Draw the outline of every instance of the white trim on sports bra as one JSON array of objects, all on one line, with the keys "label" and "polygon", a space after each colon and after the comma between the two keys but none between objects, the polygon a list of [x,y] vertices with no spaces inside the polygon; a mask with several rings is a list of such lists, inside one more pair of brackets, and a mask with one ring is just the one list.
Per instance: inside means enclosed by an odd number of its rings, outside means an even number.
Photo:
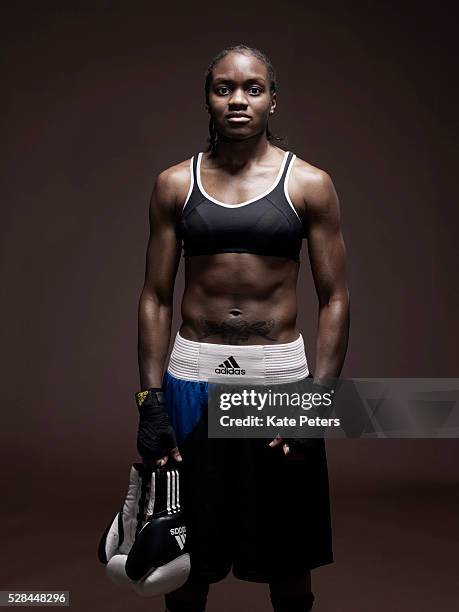
[{"label": "white trim on sports bra", "polygon": [[288,191],[288,184],[290,172],[293,166],[296,156],[297,155],[293,154],[288,168],[287,171],[284,183],[284,192],[286,199],[293,211],[300,221],[301,221],[301,219],[296,210],[290,198]]},{"label": "white trim on sports bra", "polygon": [[193,162],[193,157],[191,157],[190,162],[190,174],[191,178],[190,181],[190,185],[187,196],[182,208],[182,213],[190,197],[193,190],[194,184]]},{"label": "white trim on sports bra", "polygon": [[281,178],[288,155],[288,151],[286,151],[275,182],[264,192],[260,195],[238,204],[230,204],[224,203],[214,198],[207,193],[202,185],[200,169],[203,152],[199,152],[197,162],[197,172],[196,170],[198,188],[205,197],[216,204],[226,208],[238,208],[249,204],[259,200],[266,196],[275,189]]}]

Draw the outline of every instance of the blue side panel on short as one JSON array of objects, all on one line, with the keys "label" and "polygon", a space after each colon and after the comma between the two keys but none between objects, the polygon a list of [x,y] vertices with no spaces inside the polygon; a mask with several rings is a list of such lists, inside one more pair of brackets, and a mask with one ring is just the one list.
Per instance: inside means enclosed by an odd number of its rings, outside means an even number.
[{"label": "blue side panel on short", "polygon": [[208,395],[208,383],[201,381],[190,381],[175,378],[166,370],[163,379],[163,391],[167,409],[171,423],[176,433],[178,444],[181,444],[198,422],[202,414],[207,407]]}]

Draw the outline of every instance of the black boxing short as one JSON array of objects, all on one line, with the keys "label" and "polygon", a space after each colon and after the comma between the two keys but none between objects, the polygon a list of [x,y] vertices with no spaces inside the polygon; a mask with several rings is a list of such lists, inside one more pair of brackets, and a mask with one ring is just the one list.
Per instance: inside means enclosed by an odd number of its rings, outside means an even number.
[{"label": "black boxing short", "polygon": [[281,445],[271,449],[268,445],[272,438],[217,439],[208,437],[207,414],[208,381],[221,377],[227,380],[236,372],[246,371],[251,379],[258,378],[266,384],[297,381],[310,376],[302,336],[290,343],[265,345],[222,345],[196,342],[184,339],[178,333],[163,382],[163,391],[170,420],[175,430],[183,460],[181,467],[181,493],[187,517],[187,543],[191,558],[191,578],[208,583],[220,581],[232,570],[236,578],[256,582],[272,582],[333,562],[332,535],[327,464],[324,439],[313,439],[301,459],[293,460],[284,455]]}]

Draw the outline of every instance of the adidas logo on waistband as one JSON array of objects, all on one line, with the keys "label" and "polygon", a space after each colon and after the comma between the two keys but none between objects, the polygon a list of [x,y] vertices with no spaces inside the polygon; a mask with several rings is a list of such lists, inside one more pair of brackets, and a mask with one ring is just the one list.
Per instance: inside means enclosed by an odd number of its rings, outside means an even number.
[{"label": "adidas logo on waistband", "polygon": [[245,375],[246,373],[245,369],[242,369],[236,361],[234,357],[231,356],[223,362],[215,369],[215,373],[219,374],[236,375]]}]

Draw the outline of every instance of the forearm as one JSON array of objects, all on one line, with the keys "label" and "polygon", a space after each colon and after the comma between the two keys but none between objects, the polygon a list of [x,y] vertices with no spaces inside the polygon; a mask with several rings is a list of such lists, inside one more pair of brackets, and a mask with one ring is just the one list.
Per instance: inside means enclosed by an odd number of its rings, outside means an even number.
[{"label": "forearm", "polygon": [[348,343],[350,312],[348,295],[340,295],[329,299],[328,302],[320,306],[319,313],[318,330],[316,350],[316,363],[314,373],[314,377],[315,381],[338,378],[342,369],[347,349]]},{"label": "forearm", "polygon": [[161,387],[164,368],[170,340],[172,317],[172,304],[161,304],[157,298],[153,295],[142,292],[139,303],[138,326],[138,357],[140,384],[142,390],[154,387]]}]

